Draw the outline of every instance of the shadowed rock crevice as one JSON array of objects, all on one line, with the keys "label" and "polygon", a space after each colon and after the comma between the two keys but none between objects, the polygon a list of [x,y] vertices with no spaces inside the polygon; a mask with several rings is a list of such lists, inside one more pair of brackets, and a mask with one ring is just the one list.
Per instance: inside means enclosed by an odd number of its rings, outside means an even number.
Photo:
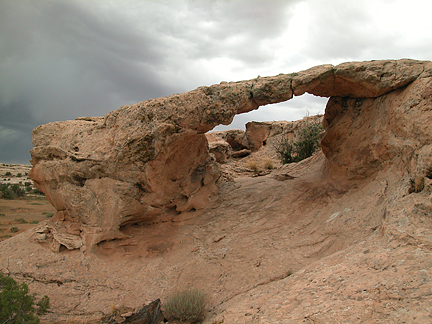
[{"label": "shadowed rock crevice", "polygon": [[[323,151],[327,159],[327,173],[333,177],[362,178],[370,176],[390,159],[396,158],[409,172],[419,174],[427,173],[429,149],[418,150],[429,141],[428,129],[412,120],[412,113],[401,108],[414,105],[422,100],[430,100],[430,94],[424,91],[426,83],[430,85],[431,63],[411,60],[388,60],[384,61],[356,62],[319,66],[300,72],[237,82],[225,82],[207,87],[201,87],[188,92],[150,100],[123,107],[102,117],[87,117],[69,121],[51,123],[37,127],[33,132],[32,169],[30,176],[39,190],[43,192],[58,211],[52,221],[56,223],[57,236],[76,235],[83,243],[83,249],[104,241],[124,237],[119,230],[121,226],[137,222],[155,221],[173,210],[181,212],[206,208],[217,197],[216,183],[220,176],[219,167],[210,154],[205,133],[220,124],[229,125],[236,114],[248,112],[262,106],[288,100],[306,92],[319,96],[330,97],[324,118],[326,134],[322,142]],[[69,222],[79,229],[79,234],[68,232]],[[406,141],[412,141],[414,133],[416,143],[407,147]],[[264,140],[255,142],[254,150],[258,149]],[[409,125],[411,132],[401,128],[400,124]],[[417,166],[415,159],[424,161],[424,166]]]}]

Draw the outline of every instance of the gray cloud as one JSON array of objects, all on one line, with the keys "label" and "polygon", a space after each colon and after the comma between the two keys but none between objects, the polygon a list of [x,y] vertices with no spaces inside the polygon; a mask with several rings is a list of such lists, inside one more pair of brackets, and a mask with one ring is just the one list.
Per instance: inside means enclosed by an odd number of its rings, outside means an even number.
[{"label": "gray cloud", "polygon": [[[32,148],[31,133],[35,125],[32,113],[28,105],[24,100],[12,102],[7,105],[0,105],[1,118],[0,119],[0,161],[3,163],[17,163],[17,161],[27,163],[30,157],[28,152]],[[4,116],[8,118],[3,118]]]},{"label": "gray cloud", "polygon": [[[354,3],[342,0],[332,0],[330,5],[326,2],[318,0],[304,1],[309,4],[309,16],[311,23],[308,29],[304,54],[317,60],[336,61],[355,59],[362,60],[411,57],[421,59],[430,59],[432,35],[425,29],[426,25],[418,22],[425,18],[430,21],[429,17],[424,17],[424,11],[431,7],[423,1],[414,0],[409,2],[398,0],[394,1],[384,0],[379,1],[359,0]],[[412,43],[410,39],[420,36],[424,40]],[[428,28],[432,25],[429,21]]]}]

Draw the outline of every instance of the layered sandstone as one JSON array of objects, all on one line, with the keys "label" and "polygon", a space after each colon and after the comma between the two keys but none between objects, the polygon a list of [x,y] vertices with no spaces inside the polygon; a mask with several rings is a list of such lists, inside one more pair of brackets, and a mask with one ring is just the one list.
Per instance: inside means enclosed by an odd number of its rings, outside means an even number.
[{"label": "layered sandstone", "polygon": [[[235,115],[256,109],[260,106],[284,101],[306,92],[319,96],[331,97],[326,112],[324,123],[328,131],[323,143],[323,151],[330,162],[333,172],[346,171],[355,175],[365,168],[374,168],[404,149],[404,141],[414,135],[400,130],[399,122],[412,124],[414,134],[419,134],[419,145],[427,140],[427,129],[417,128],[406,114],[386,109],[388,100],[404,100],[411,92],[403,92],[408,87],[423,87],[432,73],[431,63],[411,60],[381,61],[344,63],[337,66],[323,65],[299,72],[238,82],[226,82],[162,98],[149,100],[121,108],[101,118],[92,117],[80,118],[74,121],[58,122],[40,126],[33,131],[32,168],[30,176],[39,190],[43,192],[58,211],[53,219],[57,234],[52,247],[58,250],[64,240],[70,241],[75,234],[73,247],[92,246],[103,241],[125,237],[119,230],[123,226],[134,223],[150,223],[173,218],[181,212],[206,208],[216,197],[216,182],[220,175],[217,165],[210,155],[205,133],[220,124],[229,124]],[[395,121],[370,144],[363,135],[369,127],[376,132],[382,130],[374,121],[379,114],[398,114]],[[359,121],[344,121],[346,109],[356,111]],[[355,135],[347,141],[342,141],[343,136],[358,128],[361,135]],[[338,157],[342,147],[352,158],[348,166],[344,157]],[[388,92],[388,97],[384,106],[380,103]],[[429,152],[426,147],[421,155],[427,157]],[[417,91],[417,100],[426,95]],[[421,154],[414,150],[411,155]],[[411,168],[420,168],[414,163]]]}]

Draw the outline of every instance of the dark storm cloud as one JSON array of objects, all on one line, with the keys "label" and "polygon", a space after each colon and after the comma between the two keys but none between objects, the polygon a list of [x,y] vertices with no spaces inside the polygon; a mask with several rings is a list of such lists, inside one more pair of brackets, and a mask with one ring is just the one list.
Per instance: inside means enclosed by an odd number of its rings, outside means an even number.
[{"label": "dark storm cloud", "polygon": [[29,156],[28,152],[32,148],[31,137],[31,133],[35,124],[29,111],[27,103],[23,101],[11,102],[9,105],[1,105],[0,108],[1,115],[0,122],[0,161],[3,163],[15,163],[20,162],[28,164]]},{"label": "dark storm cloud", "polygon": [[[163,48],[159,47],[150,31],[139,33],[121,21],[124,17],[94,12],[83,7],[84,2],[57,1],[7,1],[1,3],[0,16],[1,39],[0,44],[0,113],[1,117],[0,158],[3,162],[17,156],[13,153],[17,148],[28,152],[19,161],[26,162],[29,156],[31,129],[43,123],[55,120],[71,119],[84,115],[102,115],[118,107],[122,104],[136,102],[149,98],[170,94],[174,89],[164,84],[157,74],[157,65],[163,65]],[[16,111],[21,112],[17,119]]]},{"label": "dark storm cloud", "polygon": [[[167,88],[165,79],[170,77],[170,69],[184,69],[185,61],[225,56],[236,58],[246,63],[261,62],[270,54],[259,48],[259,39],[281,30],[284,24],[283,2],[277,1],[268,5],[263,2],[194,2],[131,2],[115,1],[111,2],[55,1],[11,1],[3,3],[0,27],[4,31],[1,47],[4,59],[0,66],[5,76],[2,80],[10,85],[4,87],[13,90],[2,94],[6,101],[11,97],[30,96],[38,109],[53,109],[58,97],[66,98],[63,104],[67,111],[75,110],[78,114],[90,108],[92,103],[97,112],[106,111],[103,94],[112,94],[122,101],[135,101],[169,94],[176,90],[184,91],[181,86]],[[102,99],[100,103],[94,101],[95,97]],[[73,113],[65,113],[68,118],[72,117]],[[132,6],[125,8],[125,3]]]},{"label": "dark storm cloud", "polygon": [[[1,65],[1,69],[12,74],[7,82],[14,82],[15,89],[21,89],[21,93],[12,95],[34,96],[35,105],[48,106],[59,97],[66,95],[65,106],[71,108],[76,108],[78,113],[90,108],[87,103],[79,104],[83,98],[93,98],[95,92],[104,102],[103,93],[118,93],[122,100],[135,99],[139,97],[158,96],[163,94],[163,84],[158,80],[154,66],[162,64],[162,49],[157,50],[153,37],[148,33],[137,34],[136,31],[123,23],[120,16],[111,17],[108,13],[97,14],[82,7],[85,2],[56,1],[26,2],[18,1],[16,5],[11,2],[5,3],[18,12],[15,17],[19,15],[21,23],[4,20],[2,24],[14,24],[19,29],[8,34],[5,43],[2,47],[6,49],[6,59]],[[79,99],[75,95],[68,96],[67,93],[80,93]],[[90,100],[96,107],[104,104]],[[42,94],[38,99],[33,92]],[[2,10],[5,16],[7,10]]]},{"label": "dark storm cloud", "polygon": [[[221,81],[216,71],[203,71],[200,61],[209,59],[226,57],[246,65],[261,65],[273,55],[260,42],[275,36],[282,31],[287,22],[286,10],[293,1],[120,1],[4,1],[0,3],[0,110],[1,116],[0,159],[5,161],[14,147],[24,147],[27,151],[31,146],[28,142],[30,130],[40,124],[56,120],[72,119],[84,115],[102,115],[122,105],[189,90],[203,84],[209,84]],[[19,160],[26,162],[29,154]]]}]

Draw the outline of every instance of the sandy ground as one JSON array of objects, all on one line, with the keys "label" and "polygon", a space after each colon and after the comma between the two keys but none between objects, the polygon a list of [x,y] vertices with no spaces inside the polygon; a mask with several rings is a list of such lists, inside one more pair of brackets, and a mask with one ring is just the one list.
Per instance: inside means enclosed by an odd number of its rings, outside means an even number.
[{"label": "sandy ground", "polygon": [[36,226],[39,222],[47,219],[52,216],[55,211],[54,207],[48,202],[44,196],[33,195],[29,197],[11,200],[0,199],[0,241],[2,241]]},{"label": "sandy ground", "polygon": [[[55,211],[54,207],[50,204],[44,196],[33,194],[27,194],[26,197],[12,200],[0,199],[0,241],[2,241],[34,227],[40,222],[52,216]],[[28,181],[33,189],[33,183],[28,177],[27,173],[31,170],[31,165],[15,164],[6,164],[0,163],[0,183],[22,184],[23,185]]]}]

